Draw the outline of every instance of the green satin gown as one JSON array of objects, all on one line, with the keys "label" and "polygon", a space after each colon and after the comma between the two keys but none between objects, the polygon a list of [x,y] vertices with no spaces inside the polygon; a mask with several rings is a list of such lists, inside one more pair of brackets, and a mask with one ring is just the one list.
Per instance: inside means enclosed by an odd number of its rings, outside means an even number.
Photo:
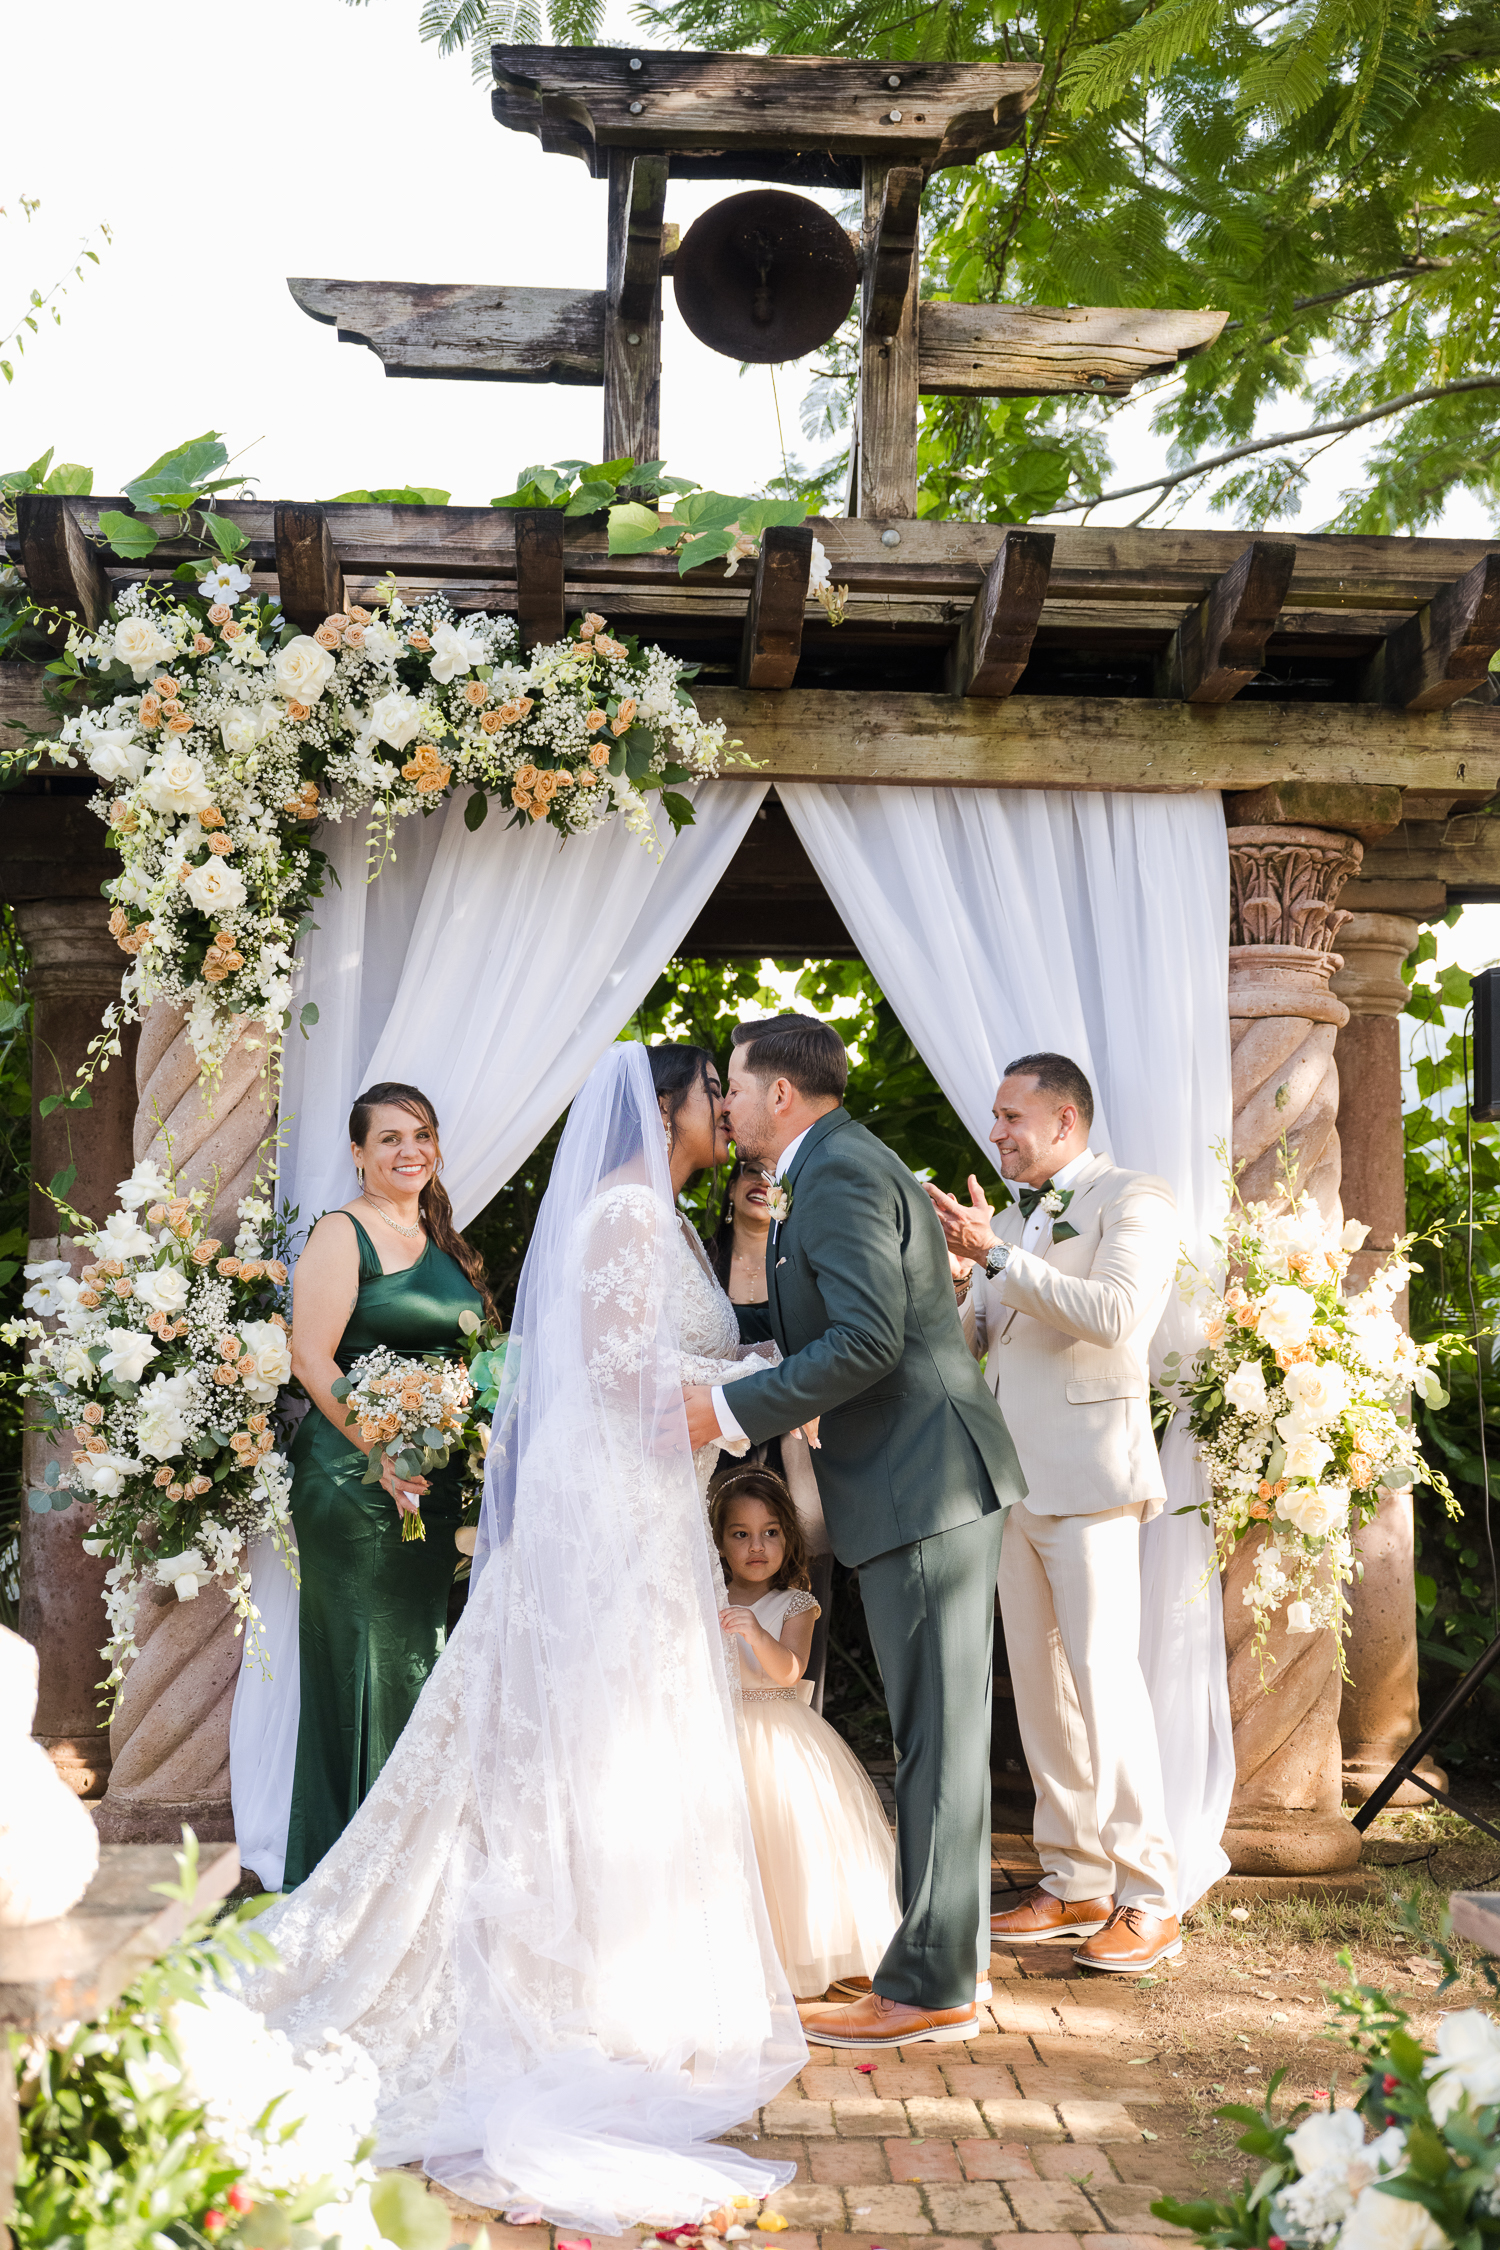
[{"label": "green satin gown", "polygon": [[[459,1462],[431,1474],[423,1507],[426,1541],[402,1542],[396,1505],[382,1486],[362,1484],[367,1458],[314,1407],[299,1426],[289,1451],[294,1470],[291,1509],[300,1557],[300,1716],[284,1883],[288,1891],[306,1878],[342,1833],[377,1778],[444,1646],[447,1606],[457,1561],[453,1535],[462,1513]],[[413,1356],[433,1350],[459,1357],[459,1315],[482,1312],[481,1299],[456,1262],[431,1242],[413,1267],[385,1274],[369,1237],[349,1213],[359,1241],[358,1299],[334,1357],[343,1371],[379,1344]]]}]

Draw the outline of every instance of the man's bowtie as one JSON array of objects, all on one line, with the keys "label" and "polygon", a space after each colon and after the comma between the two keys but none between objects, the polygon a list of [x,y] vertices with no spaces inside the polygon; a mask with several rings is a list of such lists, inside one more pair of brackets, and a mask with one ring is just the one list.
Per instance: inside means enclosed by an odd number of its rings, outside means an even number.
[{"label": "man's bowtie", "polygon": [[1023,1218],[1029,1219],[1052,1186],[1050,1179],[1039,1186],[1022,1186],[1018,1192],[1017,1199]]}]

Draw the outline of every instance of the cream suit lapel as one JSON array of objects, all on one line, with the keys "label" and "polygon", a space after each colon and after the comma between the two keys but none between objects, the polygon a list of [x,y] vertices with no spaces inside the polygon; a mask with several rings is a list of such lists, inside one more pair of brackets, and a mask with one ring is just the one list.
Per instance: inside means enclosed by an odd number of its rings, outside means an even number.
[{"label": "cream suit lapel", "polygon": [[[1090,1212],[1091,1203],[1100,1183],[1114,1168],[1108,1155],[1091,1153],[1088,1163],[1073,1185],[1073,1193],[1063,1217],[1081,1234]],[[1026,1223],[1018,1202],[1013,1197],[1008,1199],[1006,1209],[992,1221],[993,1230],[1005,1241],[1019,1247]],[[1050,1226],[1031,1254],[1050,1262],[1053,1249],[1057,1247]],[[995,1332],[997,1339],[1004,1336],[1017,1315],[1017,1308],[1007,1306]]]}]

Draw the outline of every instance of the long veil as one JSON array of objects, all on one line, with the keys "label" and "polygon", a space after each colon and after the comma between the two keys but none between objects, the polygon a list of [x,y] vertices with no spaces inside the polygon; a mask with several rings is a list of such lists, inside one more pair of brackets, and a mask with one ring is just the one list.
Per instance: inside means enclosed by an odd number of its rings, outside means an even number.
[{"label": "long veil", "polygon": [[786,2084],[807,2056],[794,2004],[772,1942],[754,1856],[708,1537],[682,1410],[680,1352],[683,1259],[657,1103],[643,1047],[614,1046],[575,1099],[525,1263],[489,1454],[482,1520],[467,1611],[376,1787],[334,1851],[266,1925],[284,1959],[249,1995],[289,2031],[337,2026],[367,2044],[381,2070],[380,2157],[390,2163],[421,2156],[428,2172],[472,2201],[612,2234],[638,2221],[695,2218],[735,2193],[766,2193],[790,2172],[715,2142]]}]

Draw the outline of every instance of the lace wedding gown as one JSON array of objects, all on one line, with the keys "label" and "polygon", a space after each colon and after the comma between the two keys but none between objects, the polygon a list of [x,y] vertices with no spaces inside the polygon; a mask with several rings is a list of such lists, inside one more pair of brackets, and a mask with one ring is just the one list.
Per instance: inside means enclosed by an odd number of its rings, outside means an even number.
[{"label": "lace wedding gown", "polygon": [[714,1456],[689,1457],[679,1386],[747,1372],[733,1311],[671,1201],[658,1109],[641,1047],[612,1048],[575,1101],[526,1263],[488,1459],[485,1501],[467,1610],[371,1794],[342,1838],[300,1889],[261,1919],[280,1964],[249,1979],[245,1996],[300,2046],[335,2028],[364,2046],[380,2070],[379,2161],[412,2161],[472,2201],[613,2234],[636,2222],[692,2219],[736,2192],[766,2193],[789,2173],[713,2142],[787,2082],[807,2055],[756,1874],[701,1486]]}]

